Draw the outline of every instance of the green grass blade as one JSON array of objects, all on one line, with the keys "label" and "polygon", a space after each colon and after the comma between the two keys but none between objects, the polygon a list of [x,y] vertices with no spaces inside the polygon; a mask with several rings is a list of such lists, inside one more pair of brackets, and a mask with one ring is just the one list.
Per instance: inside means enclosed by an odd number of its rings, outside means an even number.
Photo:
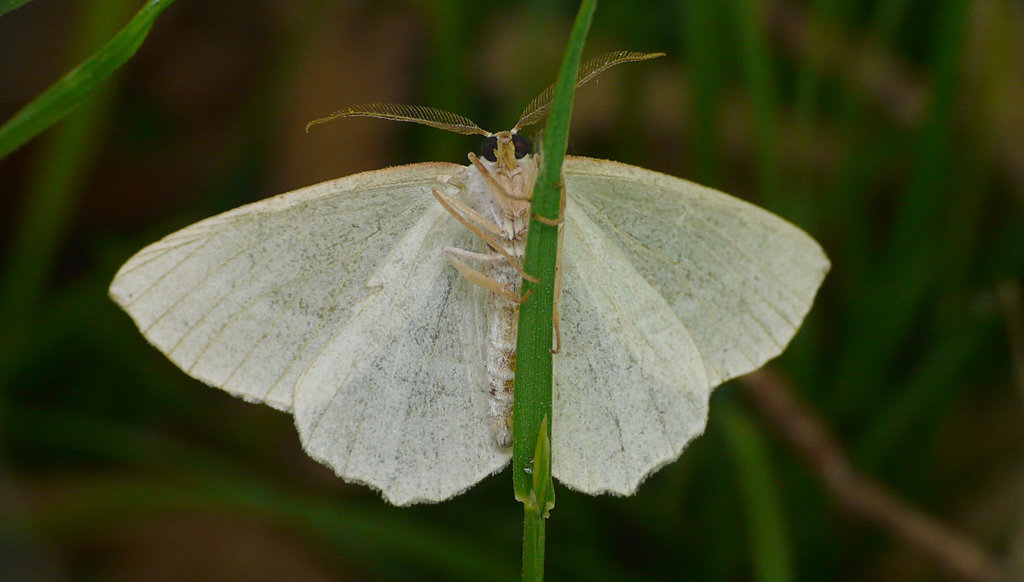
[{"label": "green grass blade", "polygon": [[749,537],[753,562],[754,580],[765,582],[783,582],[794,579],[793,568],[781,497],[768,451],[758,430],[747,414],[732,402],[725,402],[718,411],[737,466],[741,493],[749,524]]},{"label": "green grass blade", "polygon": [[970,325],[965,325],[942,336],[922,354],[920,362],[905,381],[890,388],[891,396],[876,407],[870,423],[865,426],[852,445],[856,466],[873,471],[880,469],[885,463],[898,462],[899,455],[918,435],[928,433],[928,423],[952,406],[960,390],[972,380],[964,374],[970,374],[970,363],[983,359],[985,347],[992,345],[991,338],[1000,331],[993,321],[984,326],[972,321]]},{"label": "green grass blade", "polygon": [[722,7],[716,0],[694,0],[686,4],[682,16],[688,62],[690,63],[693,86],[693,118],[694,128],[693,148],[696,159],[696,175],[703,184],[717,184],[722,171],[721,148],[720,138],[717,134],[725,99],[723,95],[727,57],[725,48],[727,43],[721,31],[721,17]]},{"label": "green grass blade", "polygon": [[842,354],[838,364],[838,382],[834,392],[845,410],[863,410],[886,384],[885,379],[895,366],[900,354],[899,346],[905,344],[915,329],[915,323],[925,311],[939,271],[947,267],[936,260],[935,249],[947,235],[942,232],[942,209],[949,203],[951,188],[960,183],[958,142],[955,138],[954,128],[960,96],[959,83],[964,42],[967,3],[958,0],[944,3],[935,15],[936,46],[931,66],[934,73],[928,114],[916,140],[913,164],[908,185],[898,201],[890,239],[887,243],[885,257],[865,292],[857,298],[854,312],[871,315],[854,319],[849,334],[849,346]]},{"label": "green grass blade", "polygon": [[0,0],[0,16],[12,11],[17,8],[29,2],[31,0]]},{"label": "green grass blade", "polygon": [[174,0],[150,0],[123,29],[97,52],[58,81],[17,113],[0,128],[0,160],[58,121],[74,109],[83,98],[114,72],[134,54],[146,37],[156,19]]},{"label": "green grass blade", "polygon": [[[523,580],[543,580],[546,533],[545,532],[545,520],[554,504],[554,494],[550,471],[534,470],[533,475],[533,488],[528,502],[524,503],[524,527]],[[544,418],[538,431],[537,444],[533,458],[533,466],[550,468],[551,456],[548,421]]]},{"label": "green grass blade", "polygon": [[[79,195],[82,181],[93,163],[97,149],[96,143],[106,125],[111,107],[110,93],[104,89],[83,95],[79,103],[79,114],[71,118],[42,142],[27,179],[25,200],[15,236],[0,271],[0,281],[14,281],[18,284],[0,286],[0,345],[11,347],[0,351],[0,394],[4,391],[9,377],[16,372],[19,360],[27,352],[36,316],[45,293],[46,284]],[[76,28],[71,45],[69,62],[77,62],[117,30],[125,15],[130,13],[132,0],[93,0],[83,5],[76,19]]]},{"label": "green grass blade", "polygon": [[[545,420],[551,417],[552,354],[554,283],[558,250],[558,227],[537,221],[537,215],[552,219],[559,217],[562,188],[562,167],[568,142],[568,133],[577,72],[581,59],[583,46],[596,6],[596,0],[582,0],[556,83],[552,105],[542,144],[541,164],[533,193],[533,202],[524,265],[526,271],[541,281],[536,284],[523,280],[523,293],[533,293],[520,308],[514,400],[513,484],[516,498],[524,503],[524,533],[523,580],[541,580],[543,575],[544,551],[544,521],[547,511],[554,502],[550,468],[550,457],[534,459],[538,444],[538,435],[543,431],[550,441],[550,429]],[[538,498],[533,483],[544,483],[541,493],[547,492],[544,498]]]},{"label": "green grass blade", "polygon": [[739,31],[740,51],[744,82],[753,110],[758,172],[762,199],[767,207],[778,210],[781,196],[781,185],[778,149],[778,117],[781,110],[779,103],[777,75],[767,32],[767,7],[762,0],[734,0],[732,7]]}]

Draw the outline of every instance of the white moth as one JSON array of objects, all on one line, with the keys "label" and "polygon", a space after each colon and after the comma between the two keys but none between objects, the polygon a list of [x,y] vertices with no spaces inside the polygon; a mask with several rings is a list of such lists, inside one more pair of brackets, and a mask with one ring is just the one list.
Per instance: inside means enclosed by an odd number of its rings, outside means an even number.
[{"label": "white moth", "polygon": [[[129,313],[147,339],[189,375],[242,398],[292,412],[304,450],[347,481],[368,484],[396,505],[445,500],[504,467],[510,459],[512,386],[519,290],[529,206],[538,160],[518,131],[547,114],[550,88],[530,104],[513,130],[490,134],[463,117],[429,108],[381,104],[353,107],[328,117],[365,116],[416,122],[456,132],[485,134],[482,160],[470,153],[470,166],[426,162],[358,174],[286,193],[203,220],[142,249],[118,271],[109,295]],[[553,475],[566,486],[588,493],[631,494],[650,473],[675,459],[704,428],[712,387],[755,369],[781,352],[799,327],[830,264],[816,241],[779,217],[731,196],[674,177],[615,162],[568,156],[564,164],[565,208],[562,235],[560,318],[561,350],[554,359],[552,451]],[[658,56],[619,51],[581,66],[579,85],[612,65]]]}]

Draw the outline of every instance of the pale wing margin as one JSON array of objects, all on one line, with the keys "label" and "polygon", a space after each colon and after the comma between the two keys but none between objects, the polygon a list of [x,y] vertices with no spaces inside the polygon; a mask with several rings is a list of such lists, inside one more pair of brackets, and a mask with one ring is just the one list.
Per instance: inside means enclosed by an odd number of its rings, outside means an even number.
[{"label": "pale wing margin", "polygon": [[438,205],[433,205],[393,248],[368,283],[380,290],[354,307],[356,314],[323,349],[300,379],[296,389],[294,415],[303,446],[311,456],[333,468],[346,481],[367,484],[379,490],[394,505],[441,501],[457,494],[506,465],[511,453],[496,446],[490,427],[489,402],[484,365],[486,291],[470,283],[449,265],[441,249],[446,246],[482,250],[482,244]]},{"label": "pale wing margin", "polygon": [[700,354],[711,386],[753,370],[781,352],[800,326],[830,265],[820,246],[802,230],[769,212],[721,192],[660,173],[616,162],[570,157],[565,161],[564,174],[568,196],[617,246],[649,284],[660,292],[692,337]]},{"label": "pale wing margin", "polygon": [[567,486],[591,494],[607,492],[629,496],[650,473],[678,458],[688,442],[703,432],[707,418],[710,387],[695,342],[661,293],[644,278],[615,240],[599,226],[571,198],[567,201],[563,257],[563,289],[560,303],[562,351],[554,360],[552,459],[554,476]]},{"label": "pale wing margin", "polygon": [[129,313],[147,339],[189,375],[251,401],[260,401],[282,410],[291,410],[295,383],[318,351],[353,315],[352,307],[374,291],[366,282],[397,240],[435,203],[430,191],[444,178],[460,170],[458,165],[438,163],[410,165],[363,173],[307,187],[225,212],[182,229],[141,250],[120,269],[109,288],[110,296]]}]

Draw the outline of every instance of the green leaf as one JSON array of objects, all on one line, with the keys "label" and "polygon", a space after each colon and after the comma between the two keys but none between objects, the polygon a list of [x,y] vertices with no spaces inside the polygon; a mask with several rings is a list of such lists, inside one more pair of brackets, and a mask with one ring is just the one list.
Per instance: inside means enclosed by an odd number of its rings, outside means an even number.
[{"label": "green leaf", "polygon": [[17,8],[31,0],[0,0],[0,16],[12,11]]},{"label": "green leaf", "polygon": [[127,61],[136,51],[145,39],[157,16],[171,4],[174,0],[150,0],[116,36],[89,58],[58,81],[17,113],[0,128],[0,160],[61,119],[73,110],[83,98]]},{"label": "green leaf", "polygon": [[577,70],[580,63],[583,43],[597,0],[583,0],[557,80],[550,115],[542,142],[541,163],[533,195],[533,215],[530,222],[524,264],[525,271],[539,279],[539,283],[523,282],[523,292],[532,294],[521,306],[518,331],[514,412],[514,485],[517,499],[529,499],[534,478],[532,456],[536,448],[536,436],[545,417],[551,418],[551,352],[555,269],[557,259],[558,227],[536,220],[537,215],[553,220],[559,218],[561,194],[561,170],[568,142],[568,131]]},{"label": "green leaf", "polygon": [[[554,493],[551,488],[552,482],[549,475],[545,477],[541,471],[534,471],[533,491],[531,502],[535,505],[536,509],[542,512],[542,517],[547,518],[550,511],[554,506]],[[551,459],[551,449],[548,426],[549,422],[546,416],[542,421],[540,429],[538,433],[534,459],[535,466],[550,467]]]}]

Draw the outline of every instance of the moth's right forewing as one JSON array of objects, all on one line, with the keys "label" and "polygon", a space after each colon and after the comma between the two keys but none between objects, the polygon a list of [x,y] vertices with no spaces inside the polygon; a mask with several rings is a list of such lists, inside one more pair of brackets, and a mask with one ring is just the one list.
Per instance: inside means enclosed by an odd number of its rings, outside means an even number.
[{"label": "moth's right forewing", "polygon": [[830,264],[814,239],[773,214],[720,192],[652,171],[615,162],[568,157],[564,169],[567,198],[561,307],[562,355],[555,359],[552,436],[554,477],[583,492],[630,494],[649,473],[678,457],[684,446],[704,429],[711,388],[732,377],[753,370],[781,352],[798,329]]},{"label": "moth's right forewing", "polygon": [[395,243],[433,202],[430,189],[438,185],[437,177],[458,171],[458,166],[447,164],[415,164],[359,174],[297,190],[217,215],[172,234],[140,251],[119,270],[110,287],[110,296],[129,313],[147,339],[192,377],[247,399],[290,411],[296,380],[325,345],[353,315],[352,309],[370,293],[365,283]]},{"label": "moth's right forewing", "polygon": [[568,193],[590,220],[611,237],[637,271],[663,296],[696,342],[711,386],[756,369],[782,352],[800,326],[830,265],[820,246],[803,231],[770,212],[713,189],[645,169],[615,162],[569,157],[564,167]]},{"label": "moth's right forewing", "polygon": [[552,447],[553,474],[563,484],[586,493],[632,494],[649,473],[678,458],[688,442],[703,432],[707,416],[710,389],[701,357],[694,341],[665,298],[637,271],[615,240],[587,217],[570,197],[566,210],[561,311],[562,351],[554,360]]}]

